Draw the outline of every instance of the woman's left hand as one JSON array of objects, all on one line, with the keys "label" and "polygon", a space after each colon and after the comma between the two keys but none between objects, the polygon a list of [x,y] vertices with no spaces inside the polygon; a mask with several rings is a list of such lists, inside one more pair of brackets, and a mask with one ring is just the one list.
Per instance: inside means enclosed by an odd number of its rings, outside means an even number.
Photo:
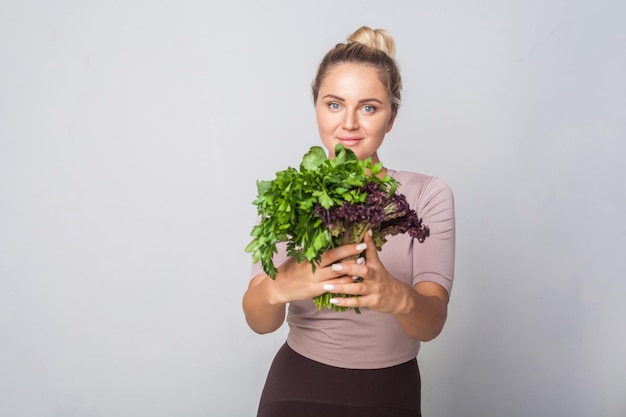
[{"label": "woman's left hand", "polygon": [[345,275],[362,278],[360,282],[325,284],[323,289],[338,294],[356,295],[356,297],[337,297],[330,301],[338,306],[357,308],[364,308],[394,315],[398,323],[404,332],[411,337],[424,341],[432,340],[440,333],[446,320],[447,314],[448,293],[443,287],[436,283],[426,281],[418,283],[413,287],[394,278],[380,261],[376,247],[372,237],[368,233],[363,240],[368,245],[365,253],[367,261],[363,263],[340,263],[332,265],[336,271],[341,270]]},{"label": "woman's left hand", "polygon": [[369,232],[365,234],[364,241],[367,245],[365,255],[366,263],[340,263],[333,265],[334,269],[354,278],[363,278],[358,282],[334,284],[332,289],[327,285],[324,289],[334,293],[341,294],[356,295],[356,297],[336,297],[330,301],[338,306],[366,308],[384,313],[397,314],[403,312],[403,307],[411,296],[414,289],[408,285],[394,278],[381,262],[373,239]]}]

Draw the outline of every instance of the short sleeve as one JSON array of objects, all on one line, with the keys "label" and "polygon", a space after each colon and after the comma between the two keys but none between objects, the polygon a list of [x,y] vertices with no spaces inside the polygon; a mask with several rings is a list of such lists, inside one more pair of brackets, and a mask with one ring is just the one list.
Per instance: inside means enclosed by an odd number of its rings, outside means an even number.
[{"label": "short sleeve", "polygon": [[446,289],[450,295],[454,276],[455,250],[455,223],[454,200],[453,194],[449,186],[443,181],[437,177],[432,177],[421,190],[414,204],[418,216],[422,218],[423,223],[430,228],[430,236],[413,250],[413,285],[419,282],[429,281],[438,283]]}]

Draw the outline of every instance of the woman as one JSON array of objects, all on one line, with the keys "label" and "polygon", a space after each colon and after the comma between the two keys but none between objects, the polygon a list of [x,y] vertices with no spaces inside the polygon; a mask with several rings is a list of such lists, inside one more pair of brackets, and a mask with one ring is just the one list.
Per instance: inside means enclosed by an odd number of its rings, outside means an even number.
[{"label": "woman", "polygon": [[[361,244],[341,246],[327,251],[315,273],[307,262],[298,263],[282,251],[273,259],[279,270],[274,281],[265,275],[260,264],[253,267],[252,278],[243,299],[243,306],[248,324],[258,334],[277,330],[287,318],[290,330],[286,342],[276,355],[266,381],[257,416],[325,416],[420,416],[421,384],[416,358],[421,341],[433,340],[441,331],[447,318],[447,306],[453,278],[455,241],[453,196],[448,186],[436,177],[384,168],[380,175],[388,174],[402,183],[399,189],[430,229],[430,237],[420,244],[407,235],[392,236],[379,253],[368,233]],[[394,57],[395,48],[393,39],[387,31],[363,27],[327,53],[320,64],[312,89],[320,138],[332,158],[335,145],[340,143],[349,148],[361,159],[370,158],[379,163],[378,150],[394,123],[400,102],[401,78]],[[359,307],[362,313],[316,310],[311,298],[327,292],[359,295],[331,300],[340,307]],[[351,277],[362,277],[357,282]]]}]

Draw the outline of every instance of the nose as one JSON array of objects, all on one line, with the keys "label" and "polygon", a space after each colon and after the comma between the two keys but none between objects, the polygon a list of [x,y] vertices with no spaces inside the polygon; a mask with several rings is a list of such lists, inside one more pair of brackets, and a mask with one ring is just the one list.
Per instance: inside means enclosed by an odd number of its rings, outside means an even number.
[{"label": "nose", "polygon": [[346,130],[353,130],[358,129],[359,126],[358,121],[357,115],[353,112],[347,111],[344,116],[343,123],[343,128]]}]

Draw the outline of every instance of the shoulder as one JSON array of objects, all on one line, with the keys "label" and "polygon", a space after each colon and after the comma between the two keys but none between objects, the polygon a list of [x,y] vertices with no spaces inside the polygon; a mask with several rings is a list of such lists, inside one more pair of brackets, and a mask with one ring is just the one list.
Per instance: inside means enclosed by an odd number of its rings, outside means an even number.
[{"label": "shoulder", "polygon": [[452,199],[453,195],[451,188],[445,181],[438,177],[424,174],[405,171],[396,171],[388,168],[388,174],[400,183],[399,191],[407,196],[407,198],[429,195],[432,196],[437,195],[446,197]]},{"label": "shoulder", "polygon": [[[424,248],[440,248],[436,251],[442,251],[439,256],[444,252],[453,254],[455,237],[455,203],[452,191],[448,184],[439,177],[401,171],[394,171],[389,174],[400,183],[399,192],[405,195],[410,206],[416,211],[418,215],[430,229],[430,237],[426,241]],[[441,249],[443,244],[446,249]]]}]

